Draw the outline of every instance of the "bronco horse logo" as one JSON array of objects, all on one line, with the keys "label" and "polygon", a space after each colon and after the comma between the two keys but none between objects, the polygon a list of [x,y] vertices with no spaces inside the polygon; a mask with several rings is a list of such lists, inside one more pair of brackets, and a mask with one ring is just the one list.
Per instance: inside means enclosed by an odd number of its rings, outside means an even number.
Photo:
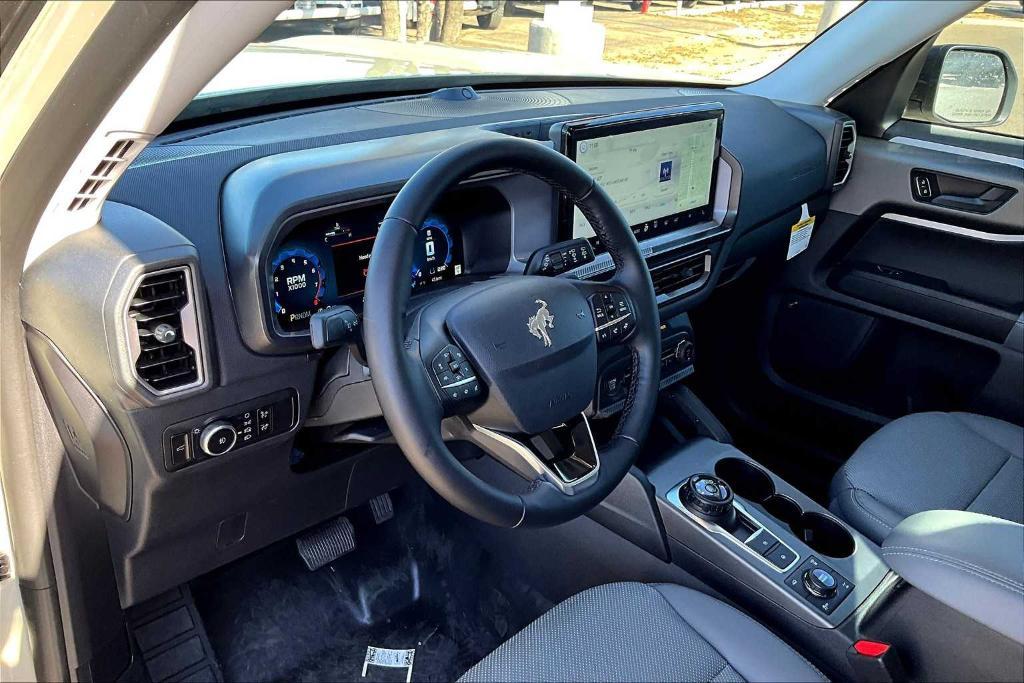
[{"label": "bronco horse logo", "polygon": [[551,340],[546,329],[554,328],[554,317],[547,307],[547,303],[543,300],[538,299],[534,302],[541,305],[537,313],[530,317],[527,324],[530,333],[537,338],[543,341],[545,347],[551,346]]}]

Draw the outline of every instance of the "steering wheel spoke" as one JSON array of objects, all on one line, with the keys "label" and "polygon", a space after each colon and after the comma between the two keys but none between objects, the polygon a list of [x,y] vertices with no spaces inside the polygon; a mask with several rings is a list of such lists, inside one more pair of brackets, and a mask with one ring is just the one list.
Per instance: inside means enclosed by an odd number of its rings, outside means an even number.
[{"label": "steering wheel spoke", "polygon": [[563,494],[571,496],[591,485],[597,478],[600,468],[599,452],[587,419],[583,414],[538,435],[511,435],[474,424],[470,419],[463,417],[446,420],[444,426],[446,438],[471,442],[505,466],[528,481],[542,480],[551,484]]}]

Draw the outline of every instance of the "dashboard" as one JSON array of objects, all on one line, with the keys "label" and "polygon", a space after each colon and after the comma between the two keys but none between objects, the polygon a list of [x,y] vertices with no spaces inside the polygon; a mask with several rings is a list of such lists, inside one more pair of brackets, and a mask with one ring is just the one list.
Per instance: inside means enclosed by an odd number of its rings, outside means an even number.
[{"label": "dashboard", "polygon": [[[70,236],[41,255],[23,274],[22,307],[33,362],[66,445],[77,486],[108,514],[109,548],[123,606],[132,605],[361,503],[399,483],[409,472],[401,453],[387,443],[369,371],[356,349],[314,350],[307,327],[314,312],[333,306],[361,307],[366,268],[379,222],[402,185],[429,159],[463,141],[516,136],[561,150],[595,175],[627,215],[650,269],[663,323],[663,382],[675,382],[695,367],[687,311],[707,300],[717,285],[741,274],[752,259],[780,259],[803,204],[824,206],[835,186],[844,116],[823,108],[799,108],[725,89],[595,86],[481,92],[463,101],[446,94],[411,95],[264,114],[166,134],[147,146],[117,183],[104,205],[101,224]],[[479,279],[545,271],[552,277],[601,279],[615,267],[585,220],[542,180],[513,172],[473,177],[442,197],[419,229],[414,267],[406,274],[416,300]],[[599,358],[601,383],[592,406],[597,418],[619,411],[631,364],[609,352]],[[157,315],[174,331],[174,348],[154,345]]]}]

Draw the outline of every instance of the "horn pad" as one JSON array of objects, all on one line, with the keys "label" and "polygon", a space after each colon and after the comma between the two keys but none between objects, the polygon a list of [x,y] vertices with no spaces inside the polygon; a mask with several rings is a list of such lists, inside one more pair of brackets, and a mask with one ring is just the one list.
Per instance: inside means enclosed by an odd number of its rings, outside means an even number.
[{"label": "horn pad", "polygon": [[597,373],[597,347],[592,314],[583,293],[568,280],[522,275],[486,288],[454,305],[447,314],[446,325],[453,338],[462,346],[488,386],[488,395],[484,404],[469,416],[476,424],[504,432],[538,434],[582,413],[593,400]]}]

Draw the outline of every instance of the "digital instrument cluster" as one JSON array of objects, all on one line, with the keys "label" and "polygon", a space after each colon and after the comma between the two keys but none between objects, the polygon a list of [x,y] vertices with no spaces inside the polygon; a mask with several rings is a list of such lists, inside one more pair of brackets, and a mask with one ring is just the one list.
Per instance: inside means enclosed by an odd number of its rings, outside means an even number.
[{"label": "digital instrument cluster", "polygon": [[[278,327],[284,333],[307,332],[310,318],[316,312],[337,304],[354,305],[357,309],[362,299],[372,250],[380,224],[388,208],[388,202],[377,203],[321,214],[297,222],[273,254],[270,264],[270,291],[272,296],[273,316]],[[419,289],[458,277],[465,272],[461,230],[442,210],[426,217],[420,228],[415,243],[410,279],[413,289]]]}]

